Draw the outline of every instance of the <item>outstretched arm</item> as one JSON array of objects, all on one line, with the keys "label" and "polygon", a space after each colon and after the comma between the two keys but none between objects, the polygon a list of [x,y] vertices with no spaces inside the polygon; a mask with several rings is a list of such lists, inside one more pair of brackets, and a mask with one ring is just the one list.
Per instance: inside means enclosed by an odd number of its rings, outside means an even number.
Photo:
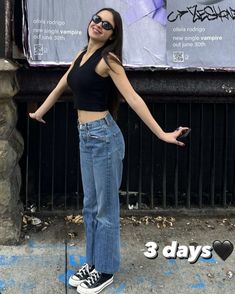
[{"label": "outstretched arm", "polygon": [[176,139],[184,131],[188,129],[187,127],[181,127],[173,132],[164,132],[162,129],[153,117],[144,101],[135,91],[129,81],[126,75],[124,68],[109,57],[110,68],[107,69],[110,76],[118,89],[127,102],[130,106],[157,137],[162,140],[169,143],[173,143],[182,146],[186,145]]},{"label": "outstretched arm", "polygon": [[29,113],[29,116],[33,119],[35,119],[41,122],[45,123],[45,122],[42,118],[56,102],[58,99],[66,89],[68,87],[67,80],[68,73],[69,73],[73,66],[75,61],[77,58],[81,53],[81,51],[80,51],[75,58],[71,64],[69,68],[66,72],[62,77],[55,88],[54,89],[49,95],[44,102],[37,110],[37,111],[33,113]]}]

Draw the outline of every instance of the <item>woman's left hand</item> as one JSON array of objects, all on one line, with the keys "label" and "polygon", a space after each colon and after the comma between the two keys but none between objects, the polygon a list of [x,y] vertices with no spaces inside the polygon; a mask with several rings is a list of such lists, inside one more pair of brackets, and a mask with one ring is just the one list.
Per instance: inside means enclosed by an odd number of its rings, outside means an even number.
[{"label": "woman's left hand", "polygon": [[174,132],[165,132],[162,134],[160,139],[168,143],[176,144],[176,145],[180,146],[184,146],[186,145],[182,142],[177,140],[177,137],[181,135],[183,133],[189,129],[188,127],[181,127],[177,128]]}]

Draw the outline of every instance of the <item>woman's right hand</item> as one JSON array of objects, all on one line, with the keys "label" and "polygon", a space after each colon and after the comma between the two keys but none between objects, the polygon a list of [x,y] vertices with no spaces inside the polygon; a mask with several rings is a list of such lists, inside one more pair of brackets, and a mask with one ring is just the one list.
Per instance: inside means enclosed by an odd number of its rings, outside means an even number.
[{"label": "woman's right hand", "polygon": [[37,111],[33,113],[29,113],[29,115],[31,118],[36,120],[45,124],[46,123],[42,118],[42,116],[37,113]]}]

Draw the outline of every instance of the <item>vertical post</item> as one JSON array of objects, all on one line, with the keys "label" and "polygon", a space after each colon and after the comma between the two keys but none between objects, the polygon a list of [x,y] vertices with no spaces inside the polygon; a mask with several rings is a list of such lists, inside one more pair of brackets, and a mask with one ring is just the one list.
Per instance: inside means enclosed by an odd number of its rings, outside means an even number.
[{"label": "vertical post", "polygon": [[12,14],[12,0],[5,0],[5,21],[5,57],[11,59],[12,57]]},{"label": "vertical post", "polygon": [[18,68],[14,63],[9,60],[12,57],[11,28],[12,13],[11,8],[11,0],[6,0],[4,1],[0,1],[0,79],[1,83],[0,92],[0,244],[14,244],[18,242],[20,237],[22,215],[21,217],[22,205],[19,200],[19,196],[21,184],[21,174],[18,162],[23,152],[23,142],[22,138],[16,129],[17,115],[17,110],[12,98],[18,91],[18,86],[16,78],[16,72]]},{"label": "vertical post", "polygon": [[0,57],[5,57],[5,5],[4,1],[0,1]]},{"label": "vertical post", "polygon": [[0,78],[1,82],[0,93],[0,225],[0,244],[8,244],[17,243],[20,237],[21,221],[22,217],[21,216],[22,207],[19,201],[19,196],[21,184],[21,174],[18,162],[22,154],[23,148],[23,142],[22,138],[15,128],[17,120],[17,110],[12,98],[18,91],[17,81],[15,75],[17,68],[15,64],[5,59],[0,59]]},{"label": "vertical post", "polygon": [[3,0],[5,1],[0,1],[0,58],[11,58],[12,56],[12,37],[11,39],[12,33],[12,0]]}]

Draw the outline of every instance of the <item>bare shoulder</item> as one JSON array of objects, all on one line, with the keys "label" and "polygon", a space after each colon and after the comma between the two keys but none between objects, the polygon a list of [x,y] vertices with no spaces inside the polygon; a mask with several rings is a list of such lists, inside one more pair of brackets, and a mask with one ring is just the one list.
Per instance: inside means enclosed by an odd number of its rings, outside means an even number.
[{"label": "bare shoulder", "polygon": [[112,52],[108,52],[108,58],[110,62],[114,61],[112,62],[118,61],[116,62],[121,63],[120,59],[117,57],[117,55]]},{"label": "bare shoulder", "polygon": [[82,49],[80,50],[79,50],[75,56],[73,61],[77,61],[76,60],[81,54],[82,53],[86,50]]},{"label": "bare shoulder", "polygon": [[116,54],[112,52],[108,52],[107,59],[107,60],[109,64],[108,66],[107,64],[107,70],[110,75],[112,73],[110,72],[117,73],[123,72],[124,69],[121,61]]}]

